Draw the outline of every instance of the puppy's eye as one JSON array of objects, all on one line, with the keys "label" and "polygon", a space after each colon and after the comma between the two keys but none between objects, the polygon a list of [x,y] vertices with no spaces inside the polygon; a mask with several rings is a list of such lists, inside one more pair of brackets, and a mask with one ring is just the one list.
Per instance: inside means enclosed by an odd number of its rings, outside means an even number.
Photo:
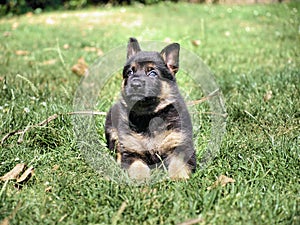
[{"label": "puppy's eye", "polygon": [[148,75],[150,77],[157,77],[158,75],[156,71],[153,70],[149,72]]},{"label": "puppy's eye", "polygon": [[129,76],[133,75],[134,71],[133,73],[133,70],[129,69],[131,70],[128,70],[126,75]]}]

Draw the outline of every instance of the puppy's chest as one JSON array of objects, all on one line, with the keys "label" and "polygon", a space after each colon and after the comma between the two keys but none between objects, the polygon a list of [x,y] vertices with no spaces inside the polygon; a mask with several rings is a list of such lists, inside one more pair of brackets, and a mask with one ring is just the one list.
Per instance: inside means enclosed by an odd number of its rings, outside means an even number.
[{"label": "puppy's chest", "polygon": [[181,145],[185,138],[183,133],[179,131],[173,130],[164,130],[162,131],[155,131],[150,135],[146,135],[142,133],[130,132],[129,134],[120,136],[120,140],[119,140],[123,150],[126,151],[139,154],[148,154],[146,153],[154,154],[158,154],[162,155],[170,153],[178,146]]}]

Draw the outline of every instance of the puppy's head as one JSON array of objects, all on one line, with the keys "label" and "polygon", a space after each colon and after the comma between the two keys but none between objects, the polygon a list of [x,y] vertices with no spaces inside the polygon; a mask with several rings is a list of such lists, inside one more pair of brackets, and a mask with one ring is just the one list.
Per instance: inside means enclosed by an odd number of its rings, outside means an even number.
[{"label": "puppy's head", "polygon": [[171,87],[175,82],[175,74],[177,73],[179,65],[179,52],[180,46],[176,43],[171,44],[166,47],[160,52],[142,51],[137,40],[130,37],[127,50],[127,61],[124,67],[123,72],[122,94],[127,106],[132,110],[142,113],[153,113],[158,107],[171,98]]}]

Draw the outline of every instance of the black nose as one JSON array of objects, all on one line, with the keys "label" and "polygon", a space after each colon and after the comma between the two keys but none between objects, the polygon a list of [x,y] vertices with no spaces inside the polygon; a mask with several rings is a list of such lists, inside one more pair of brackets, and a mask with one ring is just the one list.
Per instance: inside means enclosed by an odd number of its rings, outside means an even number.
[{"label": "black nose", "polygon": [[133,78],[130,83],[130,87],[136,90],[138,90],[142,88],[143,88],[144,84],[144,82],[138,78]]}]

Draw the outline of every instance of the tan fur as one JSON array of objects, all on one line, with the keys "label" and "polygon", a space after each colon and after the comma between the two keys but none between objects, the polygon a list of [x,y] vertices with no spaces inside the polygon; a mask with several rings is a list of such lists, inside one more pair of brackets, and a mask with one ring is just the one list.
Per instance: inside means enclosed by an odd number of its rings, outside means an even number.
[{"label": "tan fur", "polygon": [[185,137],[184,133],[180,132],[177,132],[167,131],[164,133],[170,133],[164,137],[163,138],[161,142],[160,148],[165,150],[165,151],[169,149],[173,149],[182,144],[184,141],[186,137]]},{"label": "tan fur", "polygon": [[121,165],[121,159],[122,161],[121,153],[119,152],[117,152],[117,157],[116,158],[117,164]]},{"label": "tan fur", "polygon": [[191,172],[190,168],[187,166],[183,159],[183,156],[179,155],[175,155],[170,158],[169,168],[168,166],[168,171],[170,178],[174,180],[183,179],[189,179]]},{"label": "tan fur", "polygon": [[144,141],[145,137],[140,134],[134,133],[132,132],[131,134],[123,135],[120,138],[120,142],[123,148],[130,152],[136,152],[141,153],[146,150],[145,146],[144,145]]},{"label": "tan fur", "polygon": [[161,94],[158,96],[160,100],[160,104],[158,105],[154,111],[157,112],[163,109],[167,106],[174,103],[177,100],[175,99],[177,98],[173,97],[172,93],[171,89],[172,90],[169,83],[165,81],[161,81],[162,86],[161,89]]},{"label": "tan fur", "polygon": [[150,72],[152,70],[156,68],[156,65],[153,63],[147,63],[146,72]]},{"label": "tan fur", "polygon": [[120,141],[122,145],[127,151],[134,152],[141,154],[146,151],[149,151],[154,154],[158,153],[159,154],[168,153],[166,154],[171,154],[173,149],[182,144],[182,143],[185,139],[185,135],[181,132],[179,132],[171,130],[166,130],[161,133],[156,135],[153,137],[146,137],[140,134],[134,133],[122,136],[122,138]]},{"label": "tan fur", "polygon": [[118,140],[118,134],[116,129],[111,127],[111,128],[108,129],[109,134],[110,133],[112,141],[113,140]]},{"label": "tan fur", "polygon": [[131,178],[137,180],[144,180],[149,179],[151,174],[150,173],[150,169],[145,163],[140,160],[137,160],[131,164],[127,171],[130,177]]}]

